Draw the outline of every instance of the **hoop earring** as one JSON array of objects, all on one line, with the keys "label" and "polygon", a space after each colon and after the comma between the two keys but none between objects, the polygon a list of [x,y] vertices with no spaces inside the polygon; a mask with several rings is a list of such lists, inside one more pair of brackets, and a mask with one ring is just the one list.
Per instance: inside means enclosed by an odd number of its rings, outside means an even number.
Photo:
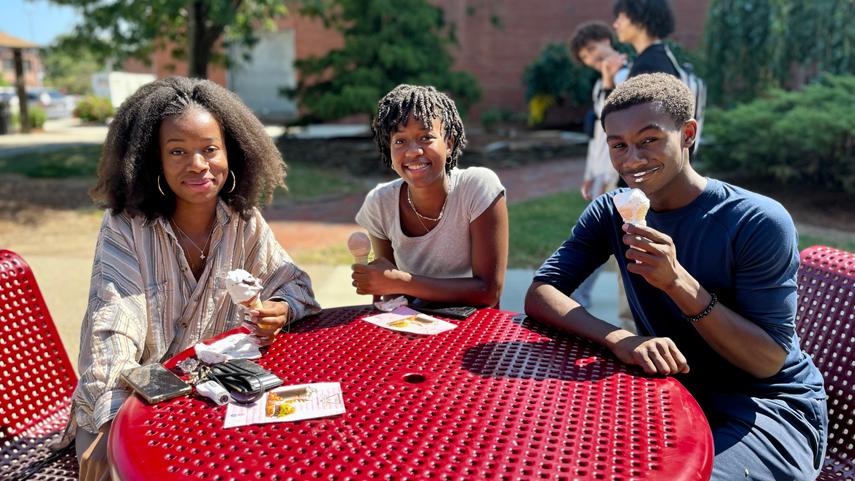
[{"label": "hoop earring", "polygon": [[158,173],[157,180],[157,188],[161,195],[165,197],[166,195],[163,190],[160,183],[160,176]]},{"label": "hoop earring", "polygon": [[227,192],[227,193],[231,193],[235,190],[236,186],[236,177],[233,171],[230,168],[229,172],[231,175],[233,182],[231,187]]}]

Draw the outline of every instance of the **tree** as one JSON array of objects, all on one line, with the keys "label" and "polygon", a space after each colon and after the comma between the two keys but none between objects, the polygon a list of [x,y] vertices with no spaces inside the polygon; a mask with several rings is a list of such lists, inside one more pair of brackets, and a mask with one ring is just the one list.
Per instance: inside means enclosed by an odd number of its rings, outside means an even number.
[{"label": "tree", "polygon": [[752,99],[772,88],[798,88],[810,82],[822,72],[841,74],[855,73],[855,29],[851,20],[855,14],[855,3],[851,0],[815,0],[808,2],[797,0],[712,0],[709,4],[705,29],[706,68],[704,74],[711,101],[719,105],[728,105]]},{"label": "tree", "polygon": [[90,0],[51,0],[55,3],[76,7],[82,11],[82,23],[76,26],[74,36],[76,42],[87,45],[101,59],[113,58],[119,60],[132,56],[148,63],[154,50],[160,48],[170,48],[173,58],[186,60],[192,77],[207,78],[207,66],[212,63],[225,63],[225,56],[214,51],[218,43],[251,45],[258,40],[254,33],[261,23],[271,28],[275,18],[286,13],[283,0],[150,0],[145,2],[134,0],[117,0],[109,2],[94,2]]},{"label": "tree", "polygon": [[373,114],[379,99],[398,84],[405,83],[431,85],[450,94],[463,113],[480,97],[480,85],[470,73],[451,71],[453,61],[447,49],[454,44],[453,29],[446,29],[442,10],[422,0],[315,0],[305,2],[301,10],[302,14],[321,19],[327,27],[341,32],[345,45],[322,56],[298,60],[295,64],[301,76],[297,87],[285,92],[297,96],[306,112],[303,121],[331,120],[354,114]]},{"label": "tree", "polygon": [[67,41],[67,37],[59,37],[52,46],[42,49],[41,57],[45,70],[45,84],[61,89],[67,94],[84,95],[92,92],[92,75],[103,69],[103,63],[98,61],[94,53],[89,49],[75,45]]}]

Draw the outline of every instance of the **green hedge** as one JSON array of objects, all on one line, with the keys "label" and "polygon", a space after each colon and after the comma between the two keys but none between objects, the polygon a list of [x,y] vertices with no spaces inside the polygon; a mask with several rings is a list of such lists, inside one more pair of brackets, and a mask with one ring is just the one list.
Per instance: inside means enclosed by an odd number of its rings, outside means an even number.
[{"label": "green hedge", "polygon": [[95,96],[87,96],[80,100],[75,109],[75,115],[82,120],[90,122],[97,122],[101,123],[114,114],[114,109],[109,99]]},{"label": "green hedge", "polygon": [[764,97],[728,110],[712,109],[707,113],[704,134],[706,142],[701,151],[701,162],[715,170],[768,177],[808,186],[855,192],[855,84],[855,76],[839,76],[824,74],[818,80],[799,91],[789,92],[774,90]]},{"label": "green hedge", "polygon": [[[47,118],[46,113],[43,109],[37,106],[30,105],[28,109],[28,115],[30,127],[32,129],[42,129]],[[11,124],[14,129],[20,128],[20,113],[14,113],[11,117]]]}]

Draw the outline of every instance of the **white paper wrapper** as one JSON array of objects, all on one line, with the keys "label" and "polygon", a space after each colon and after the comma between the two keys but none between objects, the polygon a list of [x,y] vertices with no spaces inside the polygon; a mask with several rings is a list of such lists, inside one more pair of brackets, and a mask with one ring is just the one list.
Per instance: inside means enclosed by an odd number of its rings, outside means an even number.
[{"label": "white paper wrapper", "polygon": [[400,307],[408,305],[408,299],[404,296],[398,296],[398,297],[382,301],[375,302],[374,305],[378,310],[385,312],[391,312]]},{"label": "white paper wrapper", "polygon": [[221,339],[209,345],[199,343],[194,346],[195,352],[199,360],[207,364],[214,364],[224,362],[231,359],[256,359],[261,357],[259,346],[255,337],[244,333],[239,333]]},{"label": "white paper wrapper", "polygon": [[363,320],[380,327],[395,331],[423,335],[435,335],[456,328],[455,324],[415,311],[406,306],[395,309],[395,311],[362,318]]}]

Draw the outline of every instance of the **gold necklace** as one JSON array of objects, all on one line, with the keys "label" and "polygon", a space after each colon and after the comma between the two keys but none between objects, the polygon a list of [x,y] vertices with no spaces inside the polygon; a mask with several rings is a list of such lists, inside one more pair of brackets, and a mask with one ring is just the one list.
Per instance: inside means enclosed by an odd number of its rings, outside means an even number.
[{"label": "gold necklace", "polygon": [[421,223],[421,218],[429,221],[438,223],[442,219],[448,200],[449,194],[447,193],[440,212],[438,218],[433,218],[425,216],[418,212],[412,200],[411,195],[411,190],[408,185],[407,190],[407,198],[409,205]]},{"label": "gold necklace", "polygon": [[212,223],[210,231],[206,241],[202,248],[201,248],[194,242],[192,238],[181,229],[176,222],[172,218],[172,225],[177,229],[179,233],[183,235],[200,253],[199,259],[203,261],[207,258],[204,253],[205,248],[207,248],[211,239],[214,226],[215,223]]}]

